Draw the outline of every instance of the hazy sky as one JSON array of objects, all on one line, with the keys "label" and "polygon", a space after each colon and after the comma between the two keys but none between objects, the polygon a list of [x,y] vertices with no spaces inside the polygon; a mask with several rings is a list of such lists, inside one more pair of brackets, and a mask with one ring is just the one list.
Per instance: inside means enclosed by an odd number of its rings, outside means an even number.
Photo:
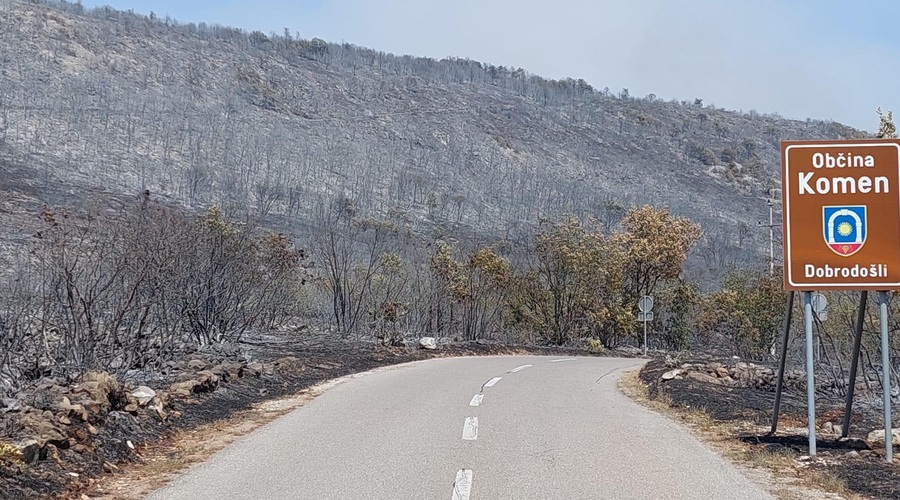
[{"label": "hazy sky", "polygon": [[628,89],[633,97],[655,93],[659,98],[704,99],[705,103],[742,111],[777,112],[787,117],[830,119],[868,130],[877,128],[876,107],[900,110],[900,1],[872,0],[851,3],[843,0],[589,0],[296,0],[82,0],[85,6],[105,5],[171,17],[184,22],[206,22],[281,34],[286,27],[305,38],[319,37],[334,42],[347,42],[389,52],[438,58],[453,56],[516,67],[549,78],[583,78],[596,88]]}]

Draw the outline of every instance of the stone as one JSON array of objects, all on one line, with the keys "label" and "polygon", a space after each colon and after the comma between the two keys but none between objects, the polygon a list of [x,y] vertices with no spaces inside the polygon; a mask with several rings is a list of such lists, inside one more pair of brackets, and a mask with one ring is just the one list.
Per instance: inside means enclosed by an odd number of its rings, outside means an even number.
[{"label": "stone", "polygon": [[194,387],[198,386],[200,382],[194,379],[186,381],[173,383],[170,388],[170,391],[175,394],[183,396],[190,396],[194,391]]},{"label": "stone", "polygon": [[212,373],[227,381],[233,381],[240,378],[242,367],[241,363],[222,363],[209,370]]},{"label": "stone", "polygon": [[26,464],[30,465],[36,462],[40,459],[44,447],[35,439],[28,439],[17,444],[22,457],[22,461]]},{"label": "stone", "polygon": [[278,359],[274,364],[278,369],[279,371],[286,372],[296,372],[303,371],[305,367],[302,362],[298,360],[298,358],[292,356],[289,356]]},{"label": "stone", "polygon": [[[97,415],[102,413],[105,409],[110,407],[110,404],[90,399],[83,399],[78,401],[79,404],[84,407],[87,414],[92,414]],[[85,421],[87,420],[85,417]]]},{"label": "stone", "polygon": [[[866,441],[874,445],[880,444],[883,446],[885,443],[885,432],[883,428],[878,430],[874,430],[867,435]],[[891,440],[893,445],[900,445],[900,429],[892,429],[892,438]]]},{"label": "stone", "polygon": [[701,382],[708,383],[716,385],[723,385],[723,382],[719,379],[715,377],[705,373],[701,372],[690,372],[687,374],[687,378]]},{"label": "stone", "polygon": [[857,458],[861,456],[859,452],[855,450],[853,450],[844,455],[848,458]]},{"label": "stone", "polygon": [[839,436],[843,434],[843,426],[839,424],[834,424],[833,427],[833,433]]},{"label": "stone", "polygon": [[59,415],[57,419],[58,422],[64,425],[71,425],[71,420],[65,415]]},{"label": "stone", "polygon": [[683,374],[683,369],[677,368],[672,370],[668,371],[661,376],[661,380],[671,380],[676,378],[680,378]]},{"label": "stone", "polygon": [[145,406],[156,396],[156,392],[152,389],[148,387],[144,386],[140,386],[133,391],[132,391],[130,395],[135,398],[140,406]]},{"label": "stone", "polygon": [[732,387],[737,385],[737,382],[732,378],[728,375],[725,376],[718,379],[722,384],[723,385],[727,386]]},{"label": "stone", "polygon": [[253,362],[248,364],[245,368],[246,373],[251,376],[259,376],[263,371],[264,367],[262,363],[257,362]]},{"label": "stone", "polygon": [[146,408],[156,411],[158,416],[165,421],[168,417],[168,413],[164,409],[164,404],[163,400],[156,396]]},{"label": "stone", "polygon": [[64,412],[64,415],[68,415],[73,413],[81,417],[82,421],[87,421],[89,416],[84,406],[80,404],[72,404],[68,397],[63,397],[61,402],[56,406]]},{"label": "stone", "polygon": [[433,350],[437,349],[437,345],[435,337],[423,337],[419,339],[419,347],[423,349],[429,350]]},{"label": "stone", "polygon": [[195,393],[204,392],[212,392],[217,388],[221,377],[210,371],[202,371],[196,373],[199,384],[193,388]]},{"label": "stone", "polygon": [[6,413],[7,412],[17,412],[22,410],[21,404],[15,399],[9,398],[3,398],[0,402],[0,412]]},{"label": "stone", "polygon": [[823,426],[823,432],[827,434],[833,434],[834,432],[833,423],[829,421],[830,422],[826,422]]},{"label": "stone", "polygon": [[199,371],[207,369],[208,363],[201,359],[191,359],[187,364],[188,368],[195,371]]},{"label": "stone", "polygon": [[121,387],[117,379],[112,375],[106,372],[89,372],[82,377],[83,383],[79,385],[86,387],[91,399],[100,403],[105,406],[110,406],[109,395],[120,392]]}]

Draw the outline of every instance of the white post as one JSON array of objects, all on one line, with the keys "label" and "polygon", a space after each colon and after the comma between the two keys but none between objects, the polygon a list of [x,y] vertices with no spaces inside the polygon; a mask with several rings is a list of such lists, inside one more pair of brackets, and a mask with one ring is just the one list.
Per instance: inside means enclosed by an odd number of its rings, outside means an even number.
[{"label": "white post", "polygon": [[[643,323],[644,323],[643,342],[643,353],[645,356],[648,354],[647,339],[647,322],[645,317]],[[642,313],[646,315],[648,313]]]},{"label": "white post", "polygon": [[809,452],[810,456],[816,456],[815,392],[814,373],[813,344],[813,316],[811,300],[812,292],[803,292],[803,298],[805,318],[806,342],[807,385],[808,422],[809,444]]},{"label": "white post", "polygon": [[888,327],[888,293],[884,291],[879,292],[880,314],[881,340],[883,383],[883,404],[885,436],[885,455],[887,463],[892,463],[893,445],[891,414],[891,368],[889,350]]}]

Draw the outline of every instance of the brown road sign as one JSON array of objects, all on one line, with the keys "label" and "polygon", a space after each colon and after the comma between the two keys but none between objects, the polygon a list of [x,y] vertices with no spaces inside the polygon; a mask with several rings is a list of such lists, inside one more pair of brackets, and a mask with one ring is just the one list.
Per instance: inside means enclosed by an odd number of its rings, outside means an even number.
[{"label": "brown road sign", "polygon": [[785,288],[791,290],[886,290],[900,289],[900,140],[856,140],[852,141],[782,141],[782,169]]}]

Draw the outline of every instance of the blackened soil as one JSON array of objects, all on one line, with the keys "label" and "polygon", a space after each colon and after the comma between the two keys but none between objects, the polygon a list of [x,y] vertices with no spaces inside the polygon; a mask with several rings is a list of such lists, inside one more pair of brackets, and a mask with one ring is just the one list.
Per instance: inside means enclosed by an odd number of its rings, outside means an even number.
[{"label": "blackened soil", "polygon": [[[869,498],[880,499],[900,499],[900,466],[886,464],[882,450],[872,450],[863,439],[869,431],[881,425],[878,416],[861,408],[855,408],[851,419],[850,440],[841,440],[828,436],[820,436],[817,440],[817,457],[823,459],[810,463],[810,468],[844,481],[850,491]],[[648,387],[649,396],[654,399],[664,395],[673,407],[703,409],[714,419],[721,422],[747,422],[767,426],[772,423],[775,393],[745,388],[719,386],[690,379],[662,381],[660,376],[671,368],[660,358],[647,363],[638,376]],[[773,452],[786,452],[797,456],[809,454],[807,435],[784,430],[788,428],[806,427],[807,423],[806,395],[786,392],[782,399],[778,433],[734,436],[738,441]],[[840,423],[843,415],[843,403],[839,400],[817,400],[817,422],[820,426],[826,422]]]}]

